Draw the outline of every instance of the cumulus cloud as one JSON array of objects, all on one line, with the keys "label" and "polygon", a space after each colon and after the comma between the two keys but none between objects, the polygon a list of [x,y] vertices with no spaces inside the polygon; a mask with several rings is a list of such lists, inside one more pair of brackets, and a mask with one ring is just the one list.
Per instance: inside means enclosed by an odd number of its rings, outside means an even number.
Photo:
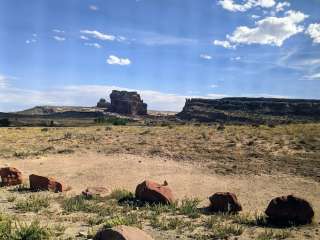
[{"label": "cumulus cloud", "polygon": [[97,39],[104,41],[112,41],[116,40],[116,36],[102,33],[98,31],[94,30],[81,30],[80,33],[84,34]]},{"label": "cumulus cloud", "polygon": [[200,58],[207,60],[211,60],[212,58],[212,56],[206,54],[202,54],[201,53]]},{"label": "cumulus cloud", "polygon": [[290,7],[292,5],[288,2],[279,2],[278,4],[277,2],[276,8],[276,12],[280,12],[285,10],[286,7]]},{"label": "cumulus cloud", "polygon": [[3,88],[5,88],[8,84],[8,77],[5,76],[0,74],[0,89]]},{"label": "cumulus cloud", "polygon": [[66,40],[66,38],[64,37],[57,36],[53,36],[53,38],[57,41],[61,42]]},{"label": "cumulus cloud", "polygon": [[85,47],[86,46],[97,48],[99,49],[103,47],[99,44],[97,43],[84,43]]},{"label": "cumulus cloud", "polygon": [[304,27],[298,24],[303,22],[308,16],[303,13],[299,11],[293,11],[291,10],[286,12],[284,17],[267,17],[254,23],[256,26],[252,28],[245,26],[240,26],[236,28],[232,35],[227,35],[227,41],[217,41],[217,43],[224,43],[222,44],[215,44],[222,46],[226,48],[230,48],[230,46],[242,44],[252,44],[271,45],[279,47],[283,45],[284,41],[293,36],[303,31]]},{"label": "cumulus cloud", "polygon": [[275,4],[275,0],[248,0],[242,3],[243,4],[237,3],[233,0],[219,0],[217,4],[223,6],[221,7],[229,11],[236,12],[244,12],[252,8],[257,7],[265,8],[269,8],[273,7],[276,3]]},{"label": "cumulus cloud", "polygon": [[314,43],[320,43],[320,23],[313,23],[315,24],[310,24],[306,31],[306,35],[307,34],[312,38]]},{"label": "cumulus cloud", "polygon": [[107,63],[111,65],[122,65],[120,66],[130,65],[131,63],[130,59],[126,58],[120,58],[116,56],[112,55],[110,55],[107,60]]},{"label": "cumulus cloud", "polygon": [[214,39],[213,44],[217,46],[221,46],[228,49],[233,49],[236,47],[233,45],[228,41],[215,40]]}]

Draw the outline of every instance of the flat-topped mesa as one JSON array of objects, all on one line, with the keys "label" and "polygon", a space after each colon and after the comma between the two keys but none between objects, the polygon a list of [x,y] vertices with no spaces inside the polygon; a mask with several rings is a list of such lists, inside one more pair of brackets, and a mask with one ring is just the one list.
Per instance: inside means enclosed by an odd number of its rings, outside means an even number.
[{"label": "flat-topped mesa", "polygon": [[236,97],[232,98],[212,99],[187,99],[184,108],[177,116],[182,119],[186,120],[213,121],[233,121],[242,122],[255,121],[260,119],[259,116],[292,117],[296,119],[320,120],[320,100],[294,99],[261,98],[255,98]]},{"label": "flat-topped mesa", "polygon": [[111,103],[111,107],[112,111],[120,114],[135,115],[147,115],[147,104],[145,104],[138,93],[136,92],[121,91],[113,90],[111,94],[110,95]]}]

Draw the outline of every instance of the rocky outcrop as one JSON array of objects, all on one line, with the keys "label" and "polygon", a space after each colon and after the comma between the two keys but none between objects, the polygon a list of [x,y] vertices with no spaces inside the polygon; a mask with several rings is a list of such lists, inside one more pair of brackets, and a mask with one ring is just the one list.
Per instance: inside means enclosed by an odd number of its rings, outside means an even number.
[{"label": "rocky outcrop", "polygon": [[284,196],[275,198],[270,202],[265,212],[271,222],[278,224],[304,224],[311,223],[314,216],[314,210],[309,202],[301,198],[291,195],[287,195],[289,196]]},{"label": "rocky outcrop", "polygon": [[168,184],[165,180],[165,183],[161,185],[155,182],[148,180],[146,180],[137,186],[135,192],[136,198],[142,201],[159,204],[172,204],[174,201],[172,190],[168,187]]},{"label": "rocky outcrop", "polygon": [[95,235],[94,240],[154,240],[152,239],[153,238],[143,231],[137,228],[129,226],[127,226],[122,225],[109,229],[104,229],[100,231]]},{"label": "rocky outcrop", "polygon": [[110,103],[105,100],[107,99],[101,98],[97,104],[97,108],[108,109],[106,110],[111,109],[111,105]]},{"label": "rocky outcrop", "polygon": [[45,191],[62,192],[68,190],[62,183],[55,180],[54,178],[41,176],[33,174],[29,176],[30,185],[30,189],[33,191]]},{"label": "rocky outcrop", "polygon": [[146,115],[147,113],[147,104],[144,103],[140,96],[137,92],[133,92],[121,91],[113,90],[111,94],[110,95],[111,103],[111,107],[112,111],[120,114],[135,115]]},{"label": "rocky outcrop", "polygon": [[213,194],[209,199],[211,204],[209,208],[213,212],[233,213],[236,213],[242,210],[242,207],[235,194],[234,193],[226,192],[220,192]]},{"label": "rocky outcrop", "polygon": [[2,182],[1,181],[1,186],[12,186],[22,184],[23,179],[22,178],[22,174],[18,169],[10,167],[0,168],[0,174]]},{"label": "rocky outcrop", "polygon": [[299,119],[320,120],[320,100],[310,100],[288,99],[262,98],[224,98],[220,99],[187,99],[183,111],[176,115],[181,119],[186,120],[196,120],[205,122],[216,121],[224,122],[228,121],[241,122],[263,122],[265,118],[269,118],[270,116],[281,117],[287,116]]}]

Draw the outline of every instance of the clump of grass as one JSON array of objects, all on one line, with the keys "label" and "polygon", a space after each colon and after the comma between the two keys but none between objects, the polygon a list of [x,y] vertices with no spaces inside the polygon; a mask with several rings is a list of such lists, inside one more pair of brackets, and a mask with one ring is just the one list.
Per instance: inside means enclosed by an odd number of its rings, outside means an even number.
[{"label": "clump of grass", "polygon": [[16,200],[16,196],[12,195],[10,196],[8,196],[7,199],[8,202],[14,202]]},{"label": "clump of grass", "polygon": [[62,204],[62,208],[67,212],[80,212],[78,211],[87,212],[98,212],[98,207],[93,201],[89,200],[88,200],[83,196],[75,196],[63,200]]},{"label": "clump of grass", "polygon": [[289,231],[285,231],[285,230],[274,232],[276,231],[270,230],[265,230],[265,231],[259,234],[256,239],[259,240],[282,240],[287,238],[291,236],[291,233]]},{"label": "clump of grass", "polygon": [[144,206],[145,210],[150,211],[157,215],[161,215],[162,213],[166,213],[170,212],[174,214],[178,209],[178,202],[173,202],[175,203],[165,205],[163,204],[148,204],[148,203]]},{"label": "clump of grass", "polygon": [[0,239],[5,240],[40,240],[38,239],[45,240],[49,240],[52,235],[52,233],[50,229],[46,227],[42,227],[38,221],[34,221],[29,224],[26,224],[18,222],[4,215],[0,215]]},{"label": "clump of grass", "polygon": [[267,216],[263,214],[256,212],[252,215],[253,214],[242,214],[234,215],[233,218],[233,222],[236,223],[251,226],[266,226],[268,225]]},{"label": "clump of grass", "polygon": [[173,230],[180,230],[184,228],[190,228],[191,224],[191,222],[184,221],[181,217],[159,217],[158,215],[154,214],[153,213],[153,217],[150,220],[150,225],[154,228],[159,229],[164,231]]},{"label": "clump of grass", "polygon": [[110,199],[114,199],[118,201],[123,199],[127,199],[134,198],[134,194],[131,192],[127,190],[123,189],[116,189],[111,192],[111,194],[107,197]]},{"label": "clump of grass", "polygon": [[119,225],[134,226],[142,227],[141,226],[141,222],[137,213],[129,213],[131,214],[123,215],[117,215],[111,218],[106,220],[103,227],[106,228],[112,228]]},{"label": "clump of grass", "polygon": [[16,209],[23,212],[38,212],[41,210],[50,206],[50,199],[48,196],[38,195],[32,195],[24,199],[19,200],[16,202],[15,209]]},{"label": "clump of grass", "polygon": [[211,230],[214,237],[218,238],[219,239],[225,239],[231,236],[239,236],[243,233],[244,229],[244,228],[239,225],[227,224],[218,223],[214,225]]},{"label": "clump of grass", "polygon": [[186,198],[181,201],[181,204],[179,208],[179,212],[182,214],[186,215],[191,218],[197,218],[200,216],[200,212],[199,211],[198,206],[200,202],[201,201],[197,198],[192,199]]}]

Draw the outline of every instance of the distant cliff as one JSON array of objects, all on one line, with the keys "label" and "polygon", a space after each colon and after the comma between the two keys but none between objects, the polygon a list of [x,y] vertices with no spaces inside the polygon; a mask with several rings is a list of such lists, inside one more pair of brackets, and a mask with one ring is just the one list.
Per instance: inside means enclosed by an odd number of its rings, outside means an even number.
[{"label": "distant cliff", "polygon": [[263,98],[223,98],[218,100],[208,99],[187,99],[183,111],[176,115],[181,119],[186,120],[194,120],[206,122],[212,122],[216,121],[221,122],[229,121],[234,122],[245,122],[262,123],[270,120],[284,122],[297,120],[298,121],[320,121],[320,100],[287,99]]}]

